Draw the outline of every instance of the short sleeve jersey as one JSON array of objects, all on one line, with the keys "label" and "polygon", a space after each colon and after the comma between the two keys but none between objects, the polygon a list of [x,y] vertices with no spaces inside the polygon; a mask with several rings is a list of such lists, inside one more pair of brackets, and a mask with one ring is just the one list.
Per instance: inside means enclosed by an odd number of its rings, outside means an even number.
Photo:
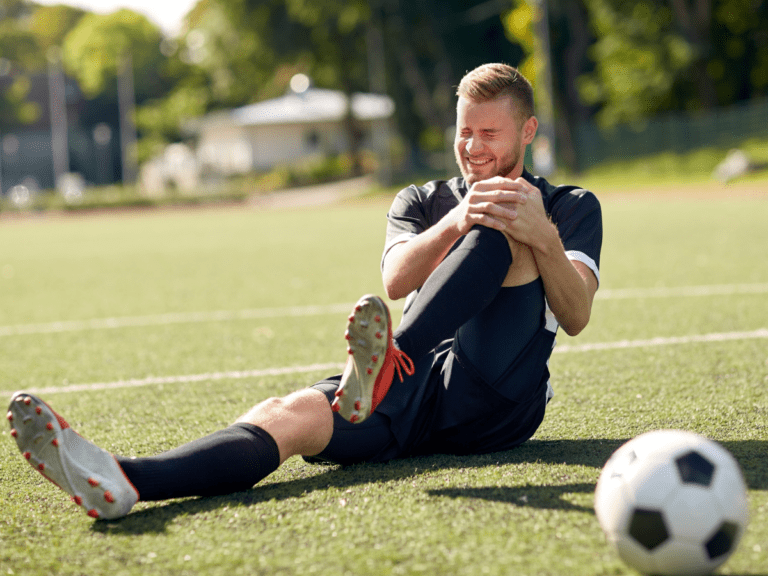
[{"label": "short sleeve jersey", "polygon": [[[524,170],[523,177],[541,191],[545,210],[557,228],[568,258],[582,262],[589,267],[600,282],[599,268],[602,239],[602,217],[599,201],[593,193],[575,186],[566,185],[554,186],[541,177],[537,177]],[[392,246],[416,236],[436,223],[461,201],[468,192],[464,178],[458,177],[447,181],[438,180],[429,182],[423,186],[411,185],[398,193],[387,215],[388,223],[382,264]]]}]

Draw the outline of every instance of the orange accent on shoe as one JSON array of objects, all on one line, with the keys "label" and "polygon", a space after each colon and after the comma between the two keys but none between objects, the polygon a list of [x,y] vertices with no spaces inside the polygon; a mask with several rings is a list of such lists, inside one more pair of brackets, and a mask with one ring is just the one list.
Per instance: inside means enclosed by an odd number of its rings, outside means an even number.
[{"label": "orange accent on shoe", "polygon": [[381,371],[378,376],[373,390],[372,399],[371,411],[375,410],[378,405],[385,397],[390,387],[396,370],[401,383],[404,380],[403,371],[408,375],[413,375],[415,368],[414,363],[406,353],[395,347],[391,340],[383,363]]}]

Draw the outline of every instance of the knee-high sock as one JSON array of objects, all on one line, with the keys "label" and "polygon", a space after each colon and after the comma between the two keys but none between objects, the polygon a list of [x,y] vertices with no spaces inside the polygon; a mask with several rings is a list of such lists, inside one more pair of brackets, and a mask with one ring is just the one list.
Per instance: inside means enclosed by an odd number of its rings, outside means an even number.
[{"label": "knee-high sock", "polygon": [[393,337],[399,347],[415,361],[434,349],[442,341],[453,336],[457,329],[491,302],[500,289],[512,262],[512,258],[507,238],[502,232],[479,225],[472,228],[458,247],[443,260],[425,282],[400,325],[393,333]]},{"label": "knee-high sock", "polygon": [[116,457],[126,476],[136,488],[142,501],[159,500],[182,497],[220,495],[248,489],[279,467],[280,460],[278,447],[271,435],[259,427],[245,423],[238,423],[156,456],[144,458]]}]

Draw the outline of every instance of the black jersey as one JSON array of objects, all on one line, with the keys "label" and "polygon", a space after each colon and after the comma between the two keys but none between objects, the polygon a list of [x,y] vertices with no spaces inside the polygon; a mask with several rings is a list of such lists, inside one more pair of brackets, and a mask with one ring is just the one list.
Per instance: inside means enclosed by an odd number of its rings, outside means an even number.
[{"label": "black jersey", "polygon": [[[534,177],[525,169],[522,176],[541,191],[544,208],[556,226],[569,259],[583,262],[593,271],[599,283],[599,265],[602,240],[602,219],[599,201],[593,193],[575,186],[553,186],[541,177]],[[390,248],[417,235],[436,223],[461,201],[468,191],[463,178],[458,177],[447,181],[438,180],[429,182],[423,186],[411,185],[398,193],[387,215],[388,223],[382,265]]]}]

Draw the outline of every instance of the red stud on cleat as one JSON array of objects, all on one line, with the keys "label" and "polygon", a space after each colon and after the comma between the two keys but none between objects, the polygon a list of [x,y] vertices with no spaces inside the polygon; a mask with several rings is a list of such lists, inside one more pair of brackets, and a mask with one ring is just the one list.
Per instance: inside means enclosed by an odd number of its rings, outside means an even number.
[{"label": "red stud on cleat", "polygon": [[366,371],[368,375],[371,375],[373,373],[373,369],[369,367],[368,369],[367,367],[367,371]]},{"label": "red stud on cleat", "polygon": [[42,463],[38,464],[38,470],[43,471],[45,468],[45,464],[41,462]]},{"label": "red stud on cleat", "polygon": [[18,436],[18,433],[16,429],[11,429],[10,435],[15,438]]},{"label": "red stud on cleat", "polygon": [[59,445],[59,440],[54,438],[51,443],[54,447],[58,447]]},{"label": "red stud on cleat", "polygon": [[11,411],[9,411],[8,413],[7,411],[7,416],[6,416],[9,421],[13,421],[13,416]]},{"label": "red stud on cleat", "polygon": [[331,406],[332,411],[335,412],[339,412],[340,410],[340,405],[337,403],[339,402],[334,402]]},{"label": "red stud on cleat", "polygon": [[374,318],[375,322],[377,322],[377,323],[381,321],[381,317],[380,315],[376,315]]},{"label": "red stud on cleat", "polygon": [[50,422],[46,425],[46,429],[49,430],[53,430],[54,428],[53,424]]},{"label": "red stud on cleat", "polygon": [[341,397],[344,393],[344,390],[342,389],[340,389],[336,391],[334,395],[337,397]]},{"label": "red stud on cleat", "polygon": [[39,416],[42,412],[42,408],[39,406],[37,406],[35,410],[35,411]]},{"label": "red stud on cleat", "polygon": [[359,411],[361,408],[361,403],[360,401],[356,401],[354,405],[355,409]]},{"label": "red stud on cleat", "polygon": [[28,450],[27,452],[24,452],[23,455],[25,459],[30,460],[31,456],[31,454]]},{"label": "red stud on cleat", "polygon": [[105,491],[104,496],[105,501],[109,503],[113,503],[115,500],[113,496],[110,491]]},{"label": "red stud on cleat", "polygon": [[376,332],[375,336],[376,336],[377,339],[381,339],[383,336],[381,332]]},{"label": "red stud on cleat", "polygon": [[349,422],[352,423],[356,422],[359,418],[357,414],[354,414],[350,417]]},{"label": "red stud on cleat", "polygon": [[95,519],[97,519],[99,518],[99,514],[98,513],[95,509],[92,509],[87,512],[87,515]]},{"label": "red stud on cleat", "polygon": [[93,478],[91,477],[89,477],[87,481],[88,481],[89,485],[90,485],[93,487],[95,487],[99,485],[99,482]]},{"label": "red stud on cleat", "polygon": [[81,496],[72,496],[71,500],[79,506],[81,506],[83,501]]},{"label": "red stud on cleat", "polygon": [[25,405],[30,405],[31,403],[31,399],[28,395],[27,397],[25,397],[23,401]]},{"label": "red stud on cleat", "polygon": [[373,355],[371,358],[372,362],[375,363],[378,361],[378,355]]}]

